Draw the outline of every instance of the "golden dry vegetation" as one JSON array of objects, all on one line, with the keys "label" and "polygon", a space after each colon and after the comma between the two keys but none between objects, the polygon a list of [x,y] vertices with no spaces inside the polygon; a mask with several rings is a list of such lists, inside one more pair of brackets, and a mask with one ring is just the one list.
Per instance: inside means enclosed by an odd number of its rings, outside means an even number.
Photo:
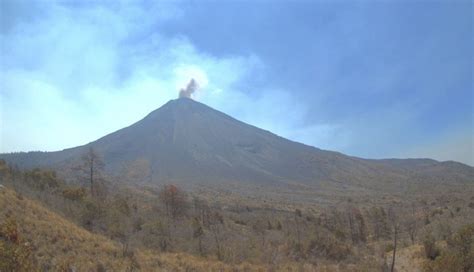
[{"label": "golden dry vegetation", "polygon": [[428,194],[419,194],[414,198],[393,195],[364,201],[355,197],[329,206],[300,203],[276,209],[266,200],[240,201],[237,195],[229,196],[218,191],[201,191],[187,192],[174,185],[155,187],[129,186],[102,181],[95,183],[94,188],[80,183],[69,183],[57,176],[55,172],[48,169],[18,170],[0,162],[0,192],[0,271],[275,271],[390,271],[393,249],[396,249],[394,271],[434,272],[439,271],[470,271],[474,265],[474,227],[472,219],[474,212],[474,197],[465,192],[438,192],[433,190]]},{"label": "golden dry vegetation", "polygon": [[44,207],[36,201],[31,200],[3,186],[0,190],[0,222],[4,222],[10,217],[14,217],[18,227],[18,231],[25,243],[29,243],[33,253],[36,264],[39,270],[54,271],[66,271],[71,268],[77,271],[100,271],[101,267],[109,271],[124,271],[133,270],[152,271],[232,271],[236,269],[244,271],[249,270],[256,271],[260,270],[264,271],[263,267],[246,264],[233,267],[211,259],[199,258],[188,254],[166,253],[159,253],[148,250],[136,251],[133,256],[124,257],[121,245],[101,235],[94,234],[74,224]]}]

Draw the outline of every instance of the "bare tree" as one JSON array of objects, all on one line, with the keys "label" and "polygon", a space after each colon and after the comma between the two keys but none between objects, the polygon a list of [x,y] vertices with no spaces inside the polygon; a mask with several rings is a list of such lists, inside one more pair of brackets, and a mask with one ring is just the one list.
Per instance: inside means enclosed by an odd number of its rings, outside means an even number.
[{"label": "bare tree", "polygon": [[165,206],[166,212],[168,216],[174,220],[175,219],[185,214],[187,209],[187,205],[186,196],[185,192],[181,190],[181,189],[174,185],[166,185],[160,190],[159,197],[161,201]]},{"label": "bare tree", "polygon": [[371,222],[374,234],[374,237],[376,240],[386,238],[388,239],[390,236],[390,229],[389,225],[387,221],[387,215],[384,208],[382,207],[373,207],[370,213],[369,219],[371,219]]},{"label": "bare tree", "polygon": [[350,206],[347,209],[347,214],[349,225],[350,234],[352,242],[353,243],[366,242],[367,236],[367,230],[364,217],[363,216],[360,210],[360,209]]},{"label": "bare tree", "polygon": [[355,244],[357,240],[354,223],[353,212],[353,208],[348,208],[347,211],[348,220],[349,224],[350,235],[352,243]]},{"label": "bare tree", "polygon": [[203,251],[202,240],[204,235],[204,231],[201,223],[198,217],[194,217],[192,225],[193,229],[193,238],[198,240],[198,245],[199,253],[202,257],[203,255]]},{"label": "bare tree", "polygon": [[208,227],[210,223],[211,210],[207,202],[205,201],[195,197],[193,200],[194,212],[196,216],[197,216],[204,227]]},{"label": "bare tree", "polygon": [[392,257],[391,270],[389,271],[393,272],[395,267],[396,254],[398,239],[399,228],[399,224],[396,212],[395,213],[394,209],[390,209],[389,212],[389,219],[392,225],[393,231],[393,253]]},{"label": "bare tree", "polygon": [[209,225],[209,229],[211,232],[215,242],[216,246],[217,253],[217,257],[220,261],[221,260],[223,259],[222,248],[222,242],[221,235],[222,229],[224,225],[224,219],[222,215],[217,212],[213,212],[210,216]]},{"label": "bare tree", "polygon": [[298,219],[302,217],[302,213],[300,209],[296,209],[294,214],[295,226],[296,233],[297,239],[297,246],[299,251],[301,248],[301,238],[300,227],[300,223]]},{"label": "bare tree", "polygon": [[77,167],[74,168],[80,172],[82,178],[88,182],[90,186],[90,192],[93,197],[96,192],[97,183],[101,176],[105,165],[102,159],[96,151],[91,147],[90,147],[85,154],[81,157],[81,164]]},{"label": "bare tree", "polygon": [[262,243],[262,248],[265,248],[265,238],[266,230],[268,227],[268,221],[266,224],[264,220],[258,219],[252,226],[253,229],[257,235],[261,237]]},{"label": "bare tree", "polygon": [[415,242],[417,231],[417,217],[416,212],[415,205],[416,204],[412,203],[411,211],[411,215],[407,217],[407,218],[405,221],[405,226],[406,230],[408,233],[412,244],[415,244]]}]

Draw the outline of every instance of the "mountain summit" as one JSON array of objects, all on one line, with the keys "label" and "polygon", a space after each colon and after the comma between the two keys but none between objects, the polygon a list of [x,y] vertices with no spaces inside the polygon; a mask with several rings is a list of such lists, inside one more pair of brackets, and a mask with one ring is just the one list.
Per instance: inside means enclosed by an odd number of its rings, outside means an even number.
[{"label": "mountain summit", "polygon": [[3,158],[24,168],[44,166],[60,169],[66,169],[73,165],[87,149],[91,147],[104,157],[107,172],[114,175],[125,175],[130,182],[147,182],[160,184],[172,182],[181,183],[221,183],[271,184],[278,185],[300,184],[317,187],[330,185],[383,188],[398,186],[402,183],[413,182],[472,182],[474,178],[474,168],[456,162],[439,162],[427,159],[395,160],[370,160],[347,156],[340,153],[323,150],[288,140],[266,131],[239,121],[221,112],[188,98],[181,98],[170,101],[135,124],[117,131],[86,145],[57,152],[35,152],[0,155]]}]

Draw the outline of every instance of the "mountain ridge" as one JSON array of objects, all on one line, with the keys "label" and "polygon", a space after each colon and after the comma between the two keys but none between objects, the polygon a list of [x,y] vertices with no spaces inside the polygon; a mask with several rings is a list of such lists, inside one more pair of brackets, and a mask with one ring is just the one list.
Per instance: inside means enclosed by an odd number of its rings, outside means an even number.
[{"label": "mountain ridge", "polygon": [[77,162],[83,152],[91,147],[104,156],[107,172],[116,175],[130,176],[130,172],[141,172],[130,182],[167,183],[171,182],[184,183],[224,183],[229,182],[267,184],[283,184],[298,183],[319,187],[336,184],[353,187],[382,187],[417,179],[424,181],[430,179],[445,182],[451,180],[462,182],[474,181],[474,168],[457,162],[440,162],[429,159],[365,159],[325,150],[286,139],[271,132],[245,123],[206,105],[188,98],[179,98],[168,102],[150,113],[136,123],[106,135],[85,145],[53,152],[10,154],[1,154],[0,157],[23,168],[48,167],[59,169],[66,169]]}]

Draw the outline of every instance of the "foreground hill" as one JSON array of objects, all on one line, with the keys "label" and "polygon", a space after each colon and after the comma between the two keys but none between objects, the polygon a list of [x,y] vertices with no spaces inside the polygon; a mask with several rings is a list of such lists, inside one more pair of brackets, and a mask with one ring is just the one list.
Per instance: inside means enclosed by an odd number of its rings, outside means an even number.
[{"label": "foreground hill", "polygon": [[[230,266],[211,259],[204,259],[184,253],[160,253],[148,250],[134,250],[133,255],[124,256],[124,249],[122,245],[101,235],[92,233],[76,225],[37,202],[18,194],[14,191],[2,186],[0,190],[0,226],[9,221],[14,221],[18,229],[18,235],[23,251],[29,251],[29,255],[21,261],[33,262],[26,271],[167,271],[189,271],[192,267],[192,271],[232,271]],[[2,247],[3,232],[0,232],[0,272],[8,260],[4,260],[4,250],[9,250],[9,245]],[[259,266],[244,265],[231,268],[240,270],[257,270]]]},{"label": "foreground hill", "polygon": [[271,185],[275,186],[302,185],[318,189],[323,188],[365,190],[399,190],[401,185],[432,184],[472,183],[474,179],[474,168],[460,163],[452,162],[439,162],[427,159],[393,160],[369,160],[344,155],[340,153],[323,150],[285,139],[269,132],[236,120],[229,116],[191,99],[183,98],[170,101],[135,124],[117,131],[87,145],[56,152],[38,152],[3,154],[0,157],[22,168],[51,167],[58,169],[70,169],[90,147],[103,155],[107,171],[113,175],[128,175],[127,181],[136,182],[165,183],[172,182],[186,184],[192,183],[221,184],[229,183]]},{"label": "foreground hill", "polygon": [[341,203],[336,207],[321,207],[314,209],[303,205],[295,209],[275,209],[263,202],[260,206],[235,205],[228,201],[221,205],[198,194],[189,194],[172,185],[166,186],[159,190],[153,187],[143,188],[114,186],[93,195],[86,188],[67,184],[49,170],[20,171],[7,167],[0,161],[0,187],[0,271],[53,271],[355,271],[385,271],[392,261],[394,242],[397,248],[395,266],[398,271],[470,271],[474,255],[474,226],[472,222],[474,210],[474,199],[468,191],[460,193],[447,192],[423,196],[418,200],[408,201],[391,197],[389,206],[370,203],[359,205],[352,201]]}]

